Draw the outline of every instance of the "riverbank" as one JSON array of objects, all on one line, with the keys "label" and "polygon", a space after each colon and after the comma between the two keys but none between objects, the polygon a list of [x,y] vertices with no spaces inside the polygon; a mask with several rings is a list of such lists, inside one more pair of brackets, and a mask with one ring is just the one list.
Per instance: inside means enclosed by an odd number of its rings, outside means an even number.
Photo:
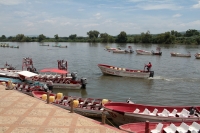
[{"label": "riverbank", "polygon": [[19,92],[15,90],[5,90],[4,86],[0,85],[0,98],[1,96],[0,103],[0,133],[56,133],[124,133],[120,129],[112,127],[108,125],[104,125],[94,120],[80,115],[75,113],[71,113],[67,110],[58,107],[50,104],[46,104],[46,103],[40,100],[35,98]]}]

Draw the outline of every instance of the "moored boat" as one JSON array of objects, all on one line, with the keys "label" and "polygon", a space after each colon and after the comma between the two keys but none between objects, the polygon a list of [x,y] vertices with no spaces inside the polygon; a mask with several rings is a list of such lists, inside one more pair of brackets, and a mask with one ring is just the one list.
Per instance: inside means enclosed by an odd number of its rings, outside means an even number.
[{"label": "moored boat", "polygon": [[137,54],[142,55],[162,55],[162,52],[159,50],[162,50],[158,47],[157,46],[156,51],[155,53],[152,49],[152,51],[148,51],[140,49],[137,49],[136,52]]},{"label": "moored boat", "polygon": [[171,56],[176,57],[191,57],[191,54],[190,53],[186,54],[181,53],[171,52],[171,54],[170,52]]},{"label": "moored boat", "polygon": [[144,122],[132,123],[124,124],[119,126],[120,129],[126,131],[130,133],[143,133],[147,132],[154,133],[161,133],[170,132],[170,131],[175,133],[176,131],[179,132],[181,131],[184,132],[198,133],[200,129],[200,122],[199,120],[197,121],[179,122]]},{"label": "moored boat", "polygon": [[49,44],[40,44],[40,46],[49,46]]},{"label": "moored boat", "polygon": [[139,49],[136,49],[136,53],[138,54],[145,55],[152,55],[152,52],[151,51],[147,51]]},{"label": "moored boat", "polygon": [[125,50],[117,49],[112,50],[114,54],[115,53],[126,53],[124,54],[129,53],[133,53],[135,51],[133,51],[131,46],[128,46],[128,51],[126,48]]},{"label": "moored boat", "polygon": [[115,48],[108,46],[106,46],[106,50],[108,51],[117,50],[121,50],[119,48]]},{"label": "moored boat", "polygon": [[67,48],[67,44],[66,46],[59,46],[59,48]]},{"label": "moored boat", "polygon": [[200,53],[196,53],[195,56],[196,59],[200,59]]},{"label": "moored boat", "polygon": [[120,102],[113,102],[104,105],[104,109],[110,114],[114,122],[118,125],[119,125],[136,122],[143,122],[147,121],[154,122],[160,122],[164,121],[169,122],[196,121],[200,119],[199,115],[200,107],[200,106],[193,107],[191,106],[159,106],[153,105],[133,104],[124,103]]},{"label": "moored boat", "polygon": [[[73,101],[74,106],[74,112],[75,112],[84,116],[91,117],[101,118],[102,114],[102,113],[104,110],[102,105],[106,103],[112,102],[110,101],[112,100],[105,99],[87,98],[83,98],[75,96],[65,96],[61,93],[57,93],[57,94],[50,93],[50,96],[54,96],[55,99],[53,99],[52,104],[53,104],[62,108],[69,110],[71,110],[70,102]],[[48,93],[44,91],[32,91],[33,96],[42,100],[46,101],[46,96],[44,99],[43,95],[44,96]],[[108,118],[110,117],[108,113],[106,112],[105,111],[107,119]]]},{"label": "moored boat", "polygon": [[98,64],[98,66],[102,72],[104,74],[116,76],[127,77],[143,78],[147,78],[155,76],[154,75],[154,71],[148,71],[150,72],[143,70],[135,70],[126,68],[122,68],[114,66],[103,64]]}]

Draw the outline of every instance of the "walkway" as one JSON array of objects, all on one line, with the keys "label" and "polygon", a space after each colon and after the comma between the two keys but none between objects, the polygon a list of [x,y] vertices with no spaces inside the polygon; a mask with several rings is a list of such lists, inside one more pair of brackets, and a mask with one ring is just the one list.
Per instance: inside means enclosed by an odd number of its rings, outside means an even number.
[{"label": "walkway", "polygon": [[94,120],[80,115],[75,113],[71,113],[67,110],[58,107],[51,104],[47,104],[40,100],[35,98],[19,92],[15,90],[5,90],[4,86],[0,85],[0,98],[1,96],[0,103],[0,133],[123,133],[123,131],[108,125],[104,125]]}]

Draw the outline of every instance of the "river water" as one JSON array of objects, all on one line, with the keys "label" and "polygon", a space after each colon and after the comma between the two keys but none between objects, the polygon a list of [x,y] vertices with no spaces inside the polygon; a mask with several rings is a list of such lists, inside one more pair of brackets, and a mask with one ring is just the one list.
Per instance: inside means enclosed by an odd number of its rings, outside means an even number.
[{"label": "river water", "polygon": [[[9,45],[18,45],[20,49],[14,48],[6,48],[0,47],[0,55],[1,59],[0,64],[3,67],[5,63],[11,64],[18,69],[22,69],[22,57],[29,57],[33,59],[34,66],[39,70],[45,68],[53,68],[57,67],[57,60],[65,59],[68,63],[68,70],[71,72],[77,72],[79,78],[83,77],[87,78],[88,83],[85,90],[64,90],[62,89],[53,91],[57,92],[61,92],[66,95],[70,95],[83,97],[102,98],[109,99],[116,101],[123,102],[128,98],[137,103],[160,105],[200,105],[200,60],[194,58],[194,54],[200,51],[198,46],[174,45],[160,45],[162,53],[162,56],[143,55],[138,55],[134,52],[133,54],[119,54],[106,51],[104,46],[116,47],[120,45],[113,43],[114,44],[91,43],[57,43],[59,44],[68,46],[68,48],[51,47],[56,43],[45,43],[51,46],[39,46],[40,43],[35,42],[27,43],[23,43],[9,42]],[[152,69],[154,72],[154,77],[149,79],[139,79],[135,78],[119,77],[103,75],[97,65],[100,63],[112,65],[123,68],[138,69],[144,69],[144,64],[148,64],[149,60],[153,64]],[[119,46],[123,49],[127,48],[128,46],[132,46],[133,50],[139,49],[150,50],[156,50],[157,45],[151,44],[127,44]],[[188,51],[192,54],[192,58],[178,57],[171,57],[170,53],[173,52],[187,53]]]}]

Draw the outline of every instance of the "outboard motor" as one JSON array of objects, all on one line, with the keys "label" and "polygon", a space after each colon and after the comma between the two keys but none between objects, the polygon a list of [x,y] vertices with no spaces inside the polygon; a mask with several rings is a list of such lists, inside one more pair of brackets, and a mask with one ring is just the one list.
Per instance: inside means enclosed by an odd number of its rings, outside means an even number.
[{"label": "outboard motor", "polygon": [[131,48],[130,51],[130,53],[133,53],[134,52]]},{"label": "outboard motor", "polygon": [[154,71],[150,71],[150,73],[149,77],[153,77],[154,75]]},{"label": "outboard motor", "polygon": [[81,82],[82,86],[81,88],[85,89],[86,88],[87,80],[86,78],[81,78]]},{"label": "outboard motor", "polygon": [[72,72],[71,74],[72,80],[76,80],[77,76],[77,72]]}]

